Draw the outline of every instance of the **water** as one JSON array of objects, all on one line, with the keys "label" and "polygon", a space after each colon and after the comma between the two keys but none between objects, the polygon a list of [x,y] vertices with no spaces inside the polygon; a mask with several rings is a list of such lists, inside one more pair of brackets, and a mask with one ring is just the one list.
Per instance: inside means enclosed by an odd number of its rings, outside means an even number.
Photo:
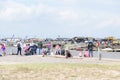
[{"label": "water", "polygon": [[[15,53],[13,54],[17,54],[17,47],[7,47],[6,49],[6,53],[11,55],[11,54]],[[22,50],[22,52],[23,52],[23,51]]]},{"label": "water", "polygon": [[[117,59],[120,59],[120,52],[104,52],[100,51],[100,52],[102,56],[102,58]],[[79,55],[79,51],[71,50],[71,52],[74,56],[78,56]],[[99,55],[97,51],[94,51],[93,54],[95,58],[98,58],[98,54]],[[83,53],[84,53],[84,52],[83,51]]]}]

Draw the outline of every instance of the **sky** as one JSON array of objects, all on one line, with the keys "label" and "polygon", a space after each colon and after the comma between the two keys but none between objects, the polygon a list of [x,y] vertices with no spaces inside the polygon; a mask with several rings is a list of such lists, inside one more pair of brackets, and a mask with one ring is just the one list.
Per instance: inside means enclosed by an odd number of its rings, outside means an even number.
[{"label": "sky", "polygon": [[69,38],[77,36],[92,37],[102,38],[110,36],[113,36],[117,38],[120,38],[120,0],[0,0],[0,38],[5,37],[12,37],[13,34],[16,37],[23,37],[21,38],[30,37],[49,38],[65,37]]}]

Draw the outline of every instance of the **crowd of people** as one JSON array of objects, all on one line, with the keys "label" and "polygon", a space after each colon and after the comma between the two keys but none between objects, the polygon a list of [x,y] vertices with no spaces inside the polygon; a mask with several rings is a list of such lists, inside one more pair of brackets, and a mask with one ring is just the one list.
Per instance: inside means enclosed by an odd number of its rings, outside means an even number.
[{"label": "crowd of people", "polygon": [[[53,44],[52,46],[51,42],[48,42],[48,43],[44,48],[43,45],[42,41],[41,41],[39,42],[38,43],[31,46],[29,45],[31,44],[25,44],[27,45],[23,48],[24,50],[24,55],[36,55],[37,51],[38,48],[38,54],[44,56],[42,57],[49,55],[59,55],[66,56],[66,58],[71,57],[71,54],[69,50],[64,50],[66,49],[60,46],[62,45],[58,44],[53,48]],[[16,52],[19,52],[19,48],[18,46],[18,51]],[[20,50],[20,54],[21,56],[21,52]],[[17,54],[18,56],[18,53]],[[51,54],[52,53],[54,54]]]},{"label": "crowd of people", "polygon": [[[67,48],[61,46],[60,44],[56,44],[56,45],[53,49],[53,44],[52,46],[51,42],[48,42],[48,43],[44,48],[43,45],[42,41],[37,42],[39,43],[34,44],[30,45],[32,44],[26,44],[24,47],[21,42],[18,42],[17,44],[17,48],[16,55],[22,55],[20,56],[24,55],[28,56],[29,55],[34,55],[38,54],[44,56],[42,57],[49,55],[61,55],[67,57],[65,58],[72,57],[72,55],[69,49],[65,49]],[[84,57],[93,57],[93,48],[94,46],[92,42],[90,42],[89,41],[87,50],[85,50],[84,55]],[[0,56],[5,56],[6,54],[6,45],[4,44],[0,44],[1,46],[1,52]],[[79,57],[82,57],[82,52],[80,51]],[[25,53],[22,53],[23,52]]]}]

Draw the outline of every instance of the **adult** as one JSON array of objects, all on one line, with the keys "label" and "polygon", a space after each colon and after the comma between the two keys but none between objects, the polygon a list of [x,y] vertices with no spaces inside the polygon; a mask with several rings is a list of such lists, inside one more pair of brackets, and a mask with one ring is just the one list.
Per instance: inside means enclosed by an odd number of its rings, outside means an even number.
[{"label": "adult", "polygon": [[42,55],[42,51],[43,45],[42,41],[38,42],[38,43],[39,55]]},{"label": "adult", "polygon": [[37,45],[35,43],[33,46],[33,51],[36,56],[37,53]]},{"label": "adult", "polygon": [[34,46],[32,44],[29,49],[30,55],[34,55]]},{"label": "adult", "polygon": [[50,55],[51,45],[52,47],[51,42],[49,42],[47,46],[48,50],[47,52],[49,56]]},{"label": "adult", "polygon": [[93,42],[89,42],[88,45],[89,57],[93,57],[93,45],[94,47]]},{"label": "adult", "polygon": [[28,55],[29,54],[30,44],[26,44],[26,47],[25,45],[24,50],[25,54],[23,55]]},{"label": "adult", "polygon": [[1,46],[2,53],[5,57],[6,53],[6,48],[5,44],[2,43]]},{"label": "adult", "polygon": [[69,50],[66,50],[66,56],[65,54],[66,58],[66,59],[72,57],[73,57]]},{"label": "adult", "polygon": [[47,56],[47,48],[43,48],[42,51],[42,57]]},{"label": "adult", "polygon": [[17,44],[17,54],[18,56],[19,52],[22,57],[22,52],[21,54],[22,48],[22,44],[23,43],[19,42]]}]

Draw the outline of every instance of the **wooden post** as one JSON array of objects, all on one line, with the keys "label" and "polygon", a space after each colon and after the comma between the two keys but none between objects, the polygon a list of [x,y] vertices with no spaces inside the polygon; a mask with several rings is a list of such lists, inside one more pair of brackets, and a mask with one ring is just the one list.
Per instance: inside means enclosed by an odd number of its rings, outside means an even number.
[{"label": "wooden post", "polygon": [[101,42],[97,41],[96,45],[98,49],[98,59],[101,60],[102,56],[100,52],[100,46],[99,48],[100,44],[100,43]]}]

